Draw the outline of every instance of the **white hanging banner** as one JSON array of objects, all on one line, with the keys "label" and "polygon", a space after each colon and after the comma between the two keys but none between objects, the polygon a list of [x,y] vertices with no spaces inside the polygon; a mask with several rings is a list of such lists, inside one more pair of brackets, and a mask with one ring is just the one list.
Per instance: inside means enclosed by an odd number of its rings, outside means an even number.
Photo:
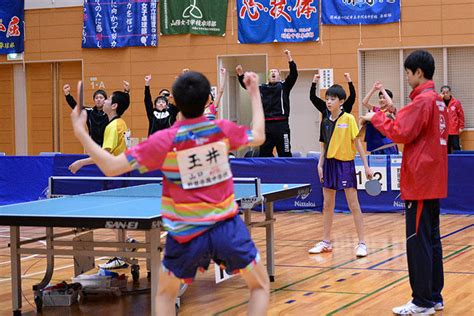
[{"label": "white hanging banner", "polygon": [[320,89],[327,89],[332,86],[334,81],[333,70],[332,68],[328,69],[319,69],[319,73],[321,78],[320,83]]}]

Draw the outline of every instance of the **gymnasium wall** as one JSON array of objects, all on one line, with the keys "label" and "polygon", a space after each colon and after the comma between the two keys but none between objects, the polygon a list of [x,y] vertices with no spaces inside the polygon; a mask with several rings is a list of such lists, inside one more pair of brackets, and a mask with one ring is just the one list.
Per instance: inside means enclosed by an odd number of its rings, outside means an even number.
[{"label": "gymnasium wall", "polygon": [[13,69],[12,65],[0,65],[0,152],[4,152],[8,155],[11,155],[15,153],[14,114],[13,89]]},{"label": "gymnasium wall", "polygon": [[[58,71],[60,75],[59,83],[57,88],[60,92],[59,103],[59,108],[58,110],[60,118],[59,125],[60,132],[63,137],[60,137],[59,142],[59,151],[66,153],[82,153],[83,151],[82,145],[78,142],[74,136],[70,116],[71,111],[63,95],[62,88],[65,84],[69,83],[73,86],[77,81],[81,80],[82,68],[81,62],[63,62],[58,65]],[[88,102],[93,98],[89,97]]]},{"label": "gymnasium wall", "polygon": [[[150,72],[153,76],[152,91],[171,86],[176,76],[184,67],[200,71],[209,77],[213,85],[217,85],[217,55],[268,54],[268,68],[288,69],[288,65],[282,53],[283,49],[290,49],[299,69],[334,68],[334,82],[344,82],[343,73],[350,72],[357,89],[358,85],[358,49],[443,46],[448,45],[462,46],[474,44],[474,4],[472,0],[418,0],[402,1],[402,23],[362,26],[321,26],[320,41],[310,43],[242,45],[237,43],[237,21],[234,0],[229,2],[226,37],[180,35],[159,37],[157,48],[128,48],[109,50],[81,49],[82,19],[82,7],[27,10],[25,16],[26,24],[25,63],[43,63],[27,69],[27,84],[34,90],[28,91],[29,117],[42,123],[29,123],[29,154],[37,154],[41,151],[53,151],[49,110],[44,107],[50,98],[44,93],[37,92],[47,81],[45,70],[52,62],[60,62],[59,77],[60,83],[73,82],[82,77],[85,82],[85,95],[89,97],[101,82],[107,91],[122,89],[122,80],[128,80],[131,84],[132,105],[124,117],[135,138],[146,137],[148,123],[143,105],[143,77]],[[13,100],[8,78],[13,78],[10,65],[0,64],[1,95],[0,128],[0,150],[13,154],[14,149],[13,122]],[[68,110],[60,89],[54,93],[59,94],[61,117],[61,129],[60,151],[67,153],[83,152],[74,139],[67,121]],[[462,137],[465,149],[474,149],[474,132],[465,132]],[[68,69],[62,68],[71,61],[75,61]],[[5,56],[0,56],[0,63],[6,62]],[[358,114],[358,102],[352,112]],[[39,109],[44,109],[43,114],[33,113]]]},{"label": "gymnasium wall", "polygon": [[53,151],[50,145],[53,141],[52,137],[53,115],[52,82],[52,65],[47,63],[36,63],[27,65],[27,79],[26,84],[27,84],[28,128],[28,152],[37,153],[42,152]]}]

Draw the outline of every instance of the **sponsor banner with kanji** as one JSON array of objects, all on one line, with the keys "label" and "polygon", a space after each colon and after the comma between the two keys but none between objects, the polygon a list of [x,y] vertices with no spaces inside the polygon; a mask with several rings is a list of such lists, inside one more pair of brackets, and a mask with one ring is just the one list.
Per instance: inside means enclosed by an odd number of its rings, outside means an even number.
[{"label": "sponsor banner with kanji", "polygon": [[322,24],[346,25],[359,24],[380,24],[391,23],[400,21],[400,0],[333,0],[322,2],[321,12],[322,14]]},{"label": "sponsor banner with kanji", "polygon": [[131,46],[157,46],[157,0],[84,0],[84,18],[82,44],[82,48],[115,48]]},{"label": "sponsor banner with kanji", "polygon": [[227,6],[228,1],[222,0],[188,0],[184,1],[170,0],[160,0],[160,33],[164,35],[185,34],[210,35],[217,36],[224,36],[226,28]]},{"label": "sponsor banner with kanji", "polygon": [[281,42],[295,42],[316,41],[319,39],[318,8],[318,0],[237,0],[238,28],[238,39],[240,43],[258,43]]},{"label": "sponsor banner with kanji", "polygon": [[24,51],[24,0],[0,0],[0,54],[21,53]]}]

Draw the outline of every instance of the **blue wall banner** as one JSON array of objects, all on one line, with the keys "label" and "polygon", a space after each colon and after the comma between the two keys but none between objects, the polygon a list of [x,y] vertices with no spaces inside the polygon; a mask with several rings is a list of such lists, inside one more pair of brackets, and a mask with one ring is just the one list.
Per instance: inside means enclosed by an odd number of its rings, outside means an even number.
[{"label": "blue wall banner", "polygon": [[238,37],[239,43],[258,43],[281,42],[296,42],[315,41],[319,40],[319,32],[318,13],[319,4],[318,0],[237,0],[238,28]]},{"label": "blue wall banner", "polygon": [[131,46],[157,46],[157,0],[84,0],[84,18],[82,44],[82,48],[115,48]]},{"label": "blue wall banner", "polygon": [[380,24],[391,23],[400,21],[400,0],[331,0],[322,2],[322,6],[321,10],[322,16],[322,24],[346,25],[371,24]]},{"label": "blue wall banner", "polygon": [[24,51],[24,0],[0,0],[0,54],[20,53]]},{"label": "blue wall banner", "polygon": [[4,205],[44,199],[47,197],[48,179],[53,173],[53,161],[55,159],[51,156],[0,156],[0,206]]}]

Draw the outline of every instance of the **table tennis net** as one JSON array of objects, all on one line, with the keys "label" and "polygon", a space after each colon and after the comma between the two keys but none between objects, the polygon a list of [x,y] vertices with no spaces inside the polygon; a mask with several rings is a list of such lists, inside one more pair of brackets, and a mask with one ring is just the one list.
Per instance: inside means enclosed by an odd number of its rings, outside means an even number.
[{"label": "table tennis net", "polygon": [[[48,195],[50,198],[75,195],[99,196],[122,197],[146,197],[157,198],[161,197],[162,191],[162,186],[163,178],[159,177],[76,177],[54,176],[49,179]],[[239,184],[254,184],[250,186],[254,194],[259,195],[260,189],[260,179],[256,178],[234,178],[234,183]]]}]

